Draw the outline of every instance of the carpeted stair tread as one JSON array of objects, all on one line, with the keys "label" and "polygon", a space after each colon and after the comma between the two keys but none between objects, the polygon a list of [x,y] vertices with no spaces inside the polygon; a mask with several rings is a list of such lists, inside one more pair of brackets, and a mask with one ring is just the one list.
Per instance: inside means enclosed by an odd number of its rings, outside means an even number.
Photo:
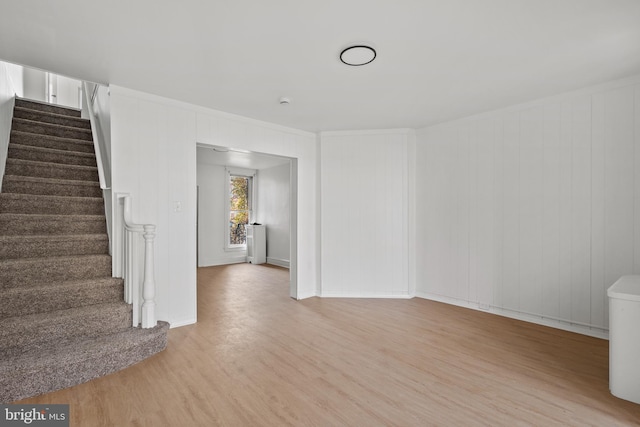
[{"label": "carpeted stair tread", "polygon": [[14,109],[13,117],[29,120],[72,127],[76,127],[84,129],[91,129],[91,124],[89,120],[78,117],[75,117],[64,114],[59,114],[52,112],[45,111],[16,106]]},{"label": "carpeted stair tread", "polygon": [[78,197],[102,197],[102,191],[99,182],[91,181],[68,180],[48,178],[13,175],[5,175],[3,180],[2,191],[6,193],[65,196]]},{"label": "carpeted stair tread", "polygon": [[89,340],[76,340],[64,346],[52,346],[16,359],[0,360],[0,402],[12,402],[27,397],[38,395],[76,385],[123,369],[141,361],[165,349],[167,344],[168,323],[160,321],[156,327],[148,329],[131,328],[126,331]]},{"label": "carpeted stair tread", "polygon": [[49,148],[74,152],[78,152],[95,153],[95,149],[92,141],[83,140],[44,135],[33,133],[11,130],[10,142],[17,144]]},{"label": "carpeted stair tread", "polygon": [[17,159],[8,158],[6,163],[5,174],[9,175],[28,176],[48,178],[87,181],[98,181],[98,167],[90,166],[72,165]]},{"label": "carpeted stair tread", "polygon": [[101,255],[86,255],[64,256],[41,258],[31,258],[0,260],[0,289],[12,288],[34,284],[51,285],[63,281],[111,277],[111,256],[103,254]]},{"label": "carpeted stair tread", "polygon": [[12,129],[20,131],[46,135],[90,141],[92,140],[92,133],[90,129],[85,129],[46,123],[30,120],[22,119],[14,117],[12,121]]},{"label": "carpeted stair tread", "polygon": [[61,164],[87,166],[97,167],[95,153],[73,152],[43,147],[38,147],[30,145],[24,145],[16,143],[10,143],[8,149],[8,158]]},{"label": "carpeted stair tread", "polygon": [[75,235],[32,235],[28,236],[4,235],[0,235],[0,259],[34,258],[38,257],[92,254],[108,254],[109,248],[109,241],[107,234],[77,234]]},{"label": "carpeted stair tread", "polygon": [[67,115],[71,117],[81,117],[81,110],[74,108],[68,107],[64,107],[25,98],[15,98],[15,106],[21,108],[26,108],[34,110],[44,111],[62,115]]},{"label": "carpeted stair tread", "polygon": [[119,332],[131,328],[132,318],[132,306],[121,301],[121,302],[97,304],[54,311],[0,319],[0,357],[10,357],[36,350],[52,342],[62,344],[76,338],[90,338]]},{"label": "carpeted stair tread", "polygon": [[106,233],[106,220],[104,215],[45,215],[14,213],[0,213],[0,229],[4,235],[19,235],[48,234],[52,235],[67,234],[93,234]]},{"label": "carpeted stair tread", "polygon": [[123,279],[110,277],[61,282],[47,285],[37,285],[29,284],[20,287],[3,290],[0,306],[0,319],[17,316],[54,311],[89,305],[123,301],[124,295]]},{"label": "carpeted stair tread", "polygon": [[104,202],[102,198],[88,197],[79,197],[25,194],[4,193],[0,193],[0,213],[22,213],[70,215],[79,214],[98,215],[104,213]]}]

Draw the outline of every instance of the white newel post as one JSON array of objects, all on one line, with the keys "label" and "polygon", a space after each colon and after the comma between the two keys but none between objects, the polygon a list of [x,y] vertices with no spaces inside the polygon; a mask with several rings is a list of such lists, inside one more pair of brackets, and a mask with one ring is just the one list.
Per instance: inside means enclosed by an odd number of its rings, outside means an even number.
[{"label": "white newel post", "polygon": [[[151,224],[135,224],[132,219],[132,204],[131,197],[125,193],[117,193],[118,207],[122,206],[122,215],[118,217],[117,223],[122,233],[116,233],[122,241],[116,246],[116,252],[114,256],[122,260],[118,270],[124,279],[125,285],[125,302],[132,304],[132,327],[152,328],[157,325],[155,310],[154,243],[156,232],[156,226]],[[144,246],[141,246],[141,236],[144,240]],[[144,249],[143,254],[140,249]]]},{"label": "white newel post", "polygon": [[144,233],[143,235],[145,243],[144,271],[143,292],[142,317],[142,328],[151,328],[156,326],[155,309],[155,289],[154,266],[154,251],[155,225],[144,225]]}]

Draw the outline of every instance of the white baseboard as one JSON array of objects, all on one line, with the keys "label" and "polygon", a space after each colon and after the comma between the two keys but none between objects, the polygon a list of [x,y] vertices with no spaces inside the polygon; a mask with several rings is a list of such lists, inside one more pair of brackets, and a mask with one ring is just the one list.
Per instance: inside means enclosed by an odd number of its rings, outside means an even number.
[{"label": "white baseboard", "polygon": [[267,257],[266,260],[267,263],[273,265],[288,268],[290,267],[290,263],[289,260],[285,260],[271,257]]},{"label": "white baseboard", "polygon": [[408,294],[361,294],[363,293],[357,294],[348,294],[326,293],[322,293],[320,296],[323,298],[368,298],[391,299],[410,299],[413,297]]},{"label": "white baseboard", "polygon": [[176,328],[193,324],[197,323],[197,321],[194,317],[193,319],[185,320],[174,322],[170,322],[170,329]]},{"label": "white baseboard", "polygon": [[297,296],[297,300],[301,300],[317,296],[314,292],[299,292]]},{"label": "white baseboard", "polygon": [[230,256],[218,258],[213,259],[205,260],[200,264],[199,263],[198,267],[206,267],[232,264],[243,263],[247,262],[247,258],[246,255],[238,255],[234,256]]},{"label": "white baseboard", "polygon": [[455,298],[440,295],[421,292],[417,292],[416,297],[458,306],[472,309],[537,324],[576,333],[603,339],[609,339],[609,334],[608,330],[600,327],[576,324],[568,321],[546,317],[545,316],[519,312],[512,310],[467,301]]}]

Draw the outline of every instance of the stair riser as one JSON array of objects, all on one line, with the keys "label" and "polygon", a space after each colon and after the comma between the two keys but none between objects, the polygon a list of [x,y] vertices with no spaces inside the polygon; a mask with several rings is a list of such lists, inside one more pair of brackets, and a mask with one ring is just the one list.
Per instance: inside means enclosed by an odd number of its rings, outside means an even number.
[{"label": "stair riser", "polygon": [[55,322],[44,321],[40,322],[21,322],[14,326],[0,332],[0,357],[13,357],[43,348],[52,343],[59,345],[67,343],[72,339],[87,339],[120,332],[130,328],[132,323],[131,307],[123,303],[117,306],[109,305],[96,305],[93,312],[79,316],[74,315],[66,318],[57,318]]},{"label": "stair riser", "polygon": [[23,194],[44,195],[67,196],[76,197],[102,197],[102,190],[97,186],[57,184],[46,184],[34,182],[22,181],[8,181],[5,176],[5,181],[2,187],[2,191],[6,193],[16,193]]},{"label": "stair riser", "polygon": [[0,246],[0,259],[37,258],[52,256],[61,256],[91,254],[108,254],[109,249],[109,245],[106,239],[88,241],[71,239],[68,241],[63,241],[51,242],[44,239],[40,242],[20,241],[10,243],[5,243]]},{"label": "stair riser", "polygon": [[104,205],[102,200],[98,199],[87,199],[80,201],[77,199],[66,200],[62,197],[54,199],[43,200],[37,196],[26,195],[16,198],[8,198],[13,195],[9,193],[2,193],[0,196],[0,213],[17,213],[40,214],[63,215],[104,215]]},{"label": "stair riser", "polygon": [[87,156],[86,154],[76,155],[72,153],[68,152],[61,153],[51,152],[35,149],[30,149],[31,146],[21,146],[11,143],[13,144],[9,144],[8,154],[8,158],[44,162],[49,162],[59,164],[86,166],[97,167],[95,155],[91,155]]},{"label": "stair riser", "polygon": [[81,110],[67,108],[53,105],[34,102],[22,99],[16,99],[15,104],[16,107],[28,108],[34,110],[49,112],[56,114],[67,115],[71,117],[81,117]]},{"label": "stair riser", "polygon": [[90,220],[80,219],[70,216],[66,219],[44,219],[32,220],[24,218],[17,219],[9,218],[4,218],[0,215],[0,229],[7,235],[38,235],[42,234],[46,235],[75,234],[97,234],[106,233],[106,222],[103,217],[96,220]]},{"label": "stair riser", "polygon": [[6,165],[5,174],[10,175],[26,176],[46,178],[86,181],[99,182],[97,169],[92,168],[90,169],[65,166],[48,163],[42,164],[29,164],[8,158]]},{"label": "stair riser", "polygon": [[64,127],[57,125],[46,124],[38,122],[26,121],[22,119],[13,118],[12,129],[18,131],[33,133],[52,136],[90,141],[92,140],[91,132],[82,130],[76,128]]},{"label": "stair riser", "polygon": [[62,284],[58,286],[31,288],[17,288],[6,290],[0,303],[0,319],[11,317],[68,309],[81,306],[108,303],[115,303],[124,300],[124,291],[122,279],[114,279],[76,282],[70,284]]},{"label": "stair riser", "polygon": [[76,152],[91,153],[95,153],[95,149],[92,142],[76,140],[61,138],[51,137],[43,135],[14,132],[12,129],[10,142],[13,143],[38,147],[55,149]]},{"label": "stair riser", "polygon": [[27,110],[15,108],[13,117],[51,124],[56,124],[69,127],[75,127],[83,129],[91,129],[91,125],[89,121],[85,119],[62,115],[52,115],[52,113],[44,112],[36,110]]},{"label": "stair riser", "polygon": [[45,285],[65,281],[98,278],[111,276],[111,256],[93,256],[64,259],[55,258],[38,260],[30,260],[26,262],[16,262],[6,261],[0,262],[0,289],[40,284]]}]

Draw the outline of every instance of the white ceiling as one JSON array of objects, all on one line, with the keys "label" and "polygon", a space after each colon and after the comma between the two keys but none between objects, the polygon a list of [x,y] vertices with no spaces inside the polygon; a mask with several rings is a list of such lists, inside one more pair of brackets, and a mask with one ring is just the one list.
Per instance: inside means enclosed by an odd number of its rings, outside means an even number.
[{"label": "white ceiling", "polygon": [[[392,128],[415,128],[640,73],[640,0],[327,0],[317,1],[251,0],[229,1],[211,0],[113,0],[100,2],[81,0],[3,1],[0,20],[0,59],[95,82],[115,84],[261,120],[311,131]],[[376,60],[365,67],[348,67],[338,60],[339,51],[353,43],[368,43],[378,51]],[[289,106],[278,105],[281,95],[293,99]]]}]

